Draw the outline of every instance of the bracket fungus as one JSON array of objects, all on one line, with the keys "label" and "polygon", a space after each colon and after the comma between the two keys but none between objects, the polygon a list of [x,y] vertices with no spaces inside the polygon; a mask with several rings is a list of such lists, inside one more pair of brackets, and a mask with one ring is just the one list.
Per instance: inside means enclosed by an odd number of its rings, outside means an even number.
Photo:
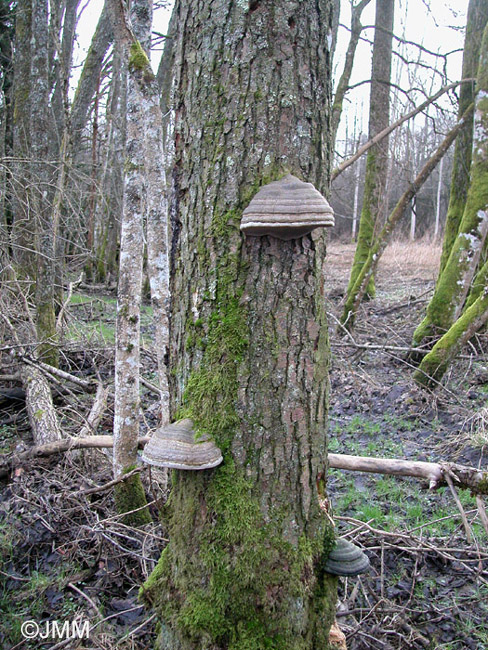
[{"label": "bracket fungus", "polygon": [[221,452],[212,439],[204,434],[195,439],[195,433],[192,420],[188,419],[183,419],[158,429],[145,446],[142,456],[143,461],[151,465],[176,469],[193,470],[209,469],[218,466],[223,460]]},{"label": "bracket fungus", "polygon": [[246,235],[253,236],[269,235],[283,240],[287,240],[299,238],[309,233],[316,228],[334,225],[333,210],[327,201],[315,188],[311,183],[304,182],[289,173],[281,179],[267,184],[260,189],[243,212],[240,228]]},{"label": "bracket fungus", "polygon": [[358,575],[364,572],[368,569],[370,564],[368,556],[357,546],[343,538],[338,538],[325,563],[324,570],[328,573],[339,576],[353,576]]}]

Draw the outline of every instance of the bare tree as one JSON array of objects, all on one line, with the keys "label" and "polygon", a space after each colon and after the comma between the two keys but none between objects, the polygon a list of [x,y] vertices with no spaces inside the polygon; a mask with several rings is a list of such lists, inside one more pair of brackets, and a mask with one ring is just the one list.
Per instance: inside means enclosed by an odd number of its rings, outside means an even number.
[{"label": "bare tree", "polygon": [[[386,218],[387,210],[385,195],[388,161],[388,141],[386,137],[382,142],[369,149],[366,167],[366,177],[362,208],[359,226],[358,239],[347,292],[348,299],[367,256],[376,232]],[[372,77],[371,82],[369,124],[369,139],[389,126],[390,87],[394,4],[394,0],[377,0],[376,6],[375,35],[373,49]],[[370,298],[374,295],[374,282],[372,277],[368,286],[367,294]],[[348,319],[349,313],[344,310],[341,320],[344,324]]]}]

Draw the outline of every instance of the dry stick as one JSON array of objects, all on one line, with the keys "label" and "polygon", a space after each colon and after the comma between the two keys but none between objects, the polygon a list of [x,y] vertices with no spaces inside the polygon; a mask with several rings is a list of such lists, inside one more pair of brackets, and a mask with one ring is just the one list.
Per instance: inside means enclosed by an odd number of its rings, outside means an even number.
[{"label": "dry stick", "polygon": [[461,516],[462,521],[466,534],[467,541],[470,545],[472,542],[472,532],[469,524],[463,507],[456,490],[452,479],[449,471],[446,471],[444,477],[447,483]]},{"label": "dry stick", "polygon": [[45,374],[50,375],[56,379],[70,382],[82,388],[87,392],[94,392],[96,388],[96,382],[81,379],[72,374],[49,365],[37,360],[35,360],[27,356],[22,356],[22,361],[32,366],[37,367]]},{"label": "dry stick", "polygon": [[91,606],[101,619],[103,616],[98,607],[92,599],[80,589],[72,583],[70,581],[67,586],[73,590],[85,599]]},{"label": "dry stick", "polygon": [[476,495],[476,500],[478,512],[483,526],[488,536],[488,516],[486,512],[485,506],[481,496],[480,495]]},{"label": "dry stick", "polygon": [[108,387],[104,387],[100,382],[97,387],[97,390],[91,410],[86,419],[85,424],[79,432],[79,437],[82,438],[93,435],[96,431],[105,411],[107,398],[109,391]]},{"label": "dry stick", "polygon": [[95,486],[97,487],[82,490],[71,493],[69,496],[75,496],[88,495],[98,493],[109,489],[119,483],[126,480],[135,474],[140,472],[145,468],[140,467],[134,469],[127,473],[122,475],[116,479],[110,481],[101,486]]},{"label": "dry stick", "polygon": [[73,292],[73,290],[79,286],[83,280],[84,275],[83,271],[77,280],[69,283],[67,296],[59,312],[56,323],[56,331],[60,332],[65,312],[67,309],[71,299]]},{"label": "dry stick", "polygon": [[370,140],[360,147],[356,153],[338,166],[332,173],[331,178],[331,182],[335,180],[339,175],[365,153],[374,145],[380,142],[394,130],[406,121],[410,119],[426,108],[430,104],[437,100],[442,94],[463,83],[469,83],[475,80],[474,79],[464,79],[458,82],[454,82],[442,88],[432,96],[428,98],[420,105],[378,133]]}]

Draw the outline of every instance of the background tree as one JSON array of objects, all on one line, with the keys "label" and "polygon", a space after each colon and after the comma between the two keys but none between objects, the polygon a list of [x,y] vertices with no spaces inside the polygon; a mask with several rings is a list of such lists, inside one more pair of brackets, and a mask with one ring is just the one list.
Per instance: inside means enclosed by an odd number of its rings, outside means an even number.
[{"label": "background tree", "polygon": [[[466,123],[456,140],[450,189],[450,196],[445,228],[439,274],[441,276],[450,254],[454,242],[458,233],[466,201],[469,184],[469,175],[471,163],[473,136],[473,117]],[[463,84],[460,88],[458,113],[459,119],[474,101],[475,95],[475,80],[478,71],[481,41],[484,29],[488,19],[488,0],[469,0],[463,58],[462,75],[463,79],[473,79],[472,83]]]},{"label": "background tree", "polygon": [[[384,221],[387,215],[386,184],[388,169],[388,138],[384,138],[382,142],[369,150],[366,165],[366,175],[361,214],[359,225],[358,239],[347,292],[348,298],[363,264],[366,259],[376,231]],[[375,32],[373,49],[369,117],[369,135],[370,139],[389,125],[390,105],[390,85],[394,11],[394,0],[377,0],[376,5]],[[367,293],[370,298],[374,295],[374,279],[369,282]],[[343,323],[347,321],[348,313],[344,312],[341,319]]]},{"label": "background tree", "polygon": [[415,376],[416,381],[422,385],[432,387],[440,380],[457,350],[485,323],[488,317],[487,306],[487,288],[488,266],[484,264],[479,275],[485,282],[484,286],[477,288],[477,296],[465,310],[465,302],[470,286],[488,231],[488,31],[488,24],[485,28],[481,49],[477,78],[473,136],[473,149],[468,193],[458,235],[453,245],[446,265],[438,281],[435,293],[428,307],[427,315],[414,334],[414,341],[420,342],[427,336],[436,336],[443,335],[430,352],[423,359]]},{"label": "background tree", "polygon": [[172,232],[172,319],[170,352],[172,416],[192,418],[198,431],[210,433],[224,453],[224,464],[210,472],[175,472],[168,514],[169,544],[143,591],[158,611],[162,626],[157,647],[175,650],[200,646],[219,648],[326,648],[335,604],[335,579],[325,576],[320,566],[334,535],[319,507],[318,496],[323,493],[326,464],[326,437],[328,346],[323,283],[324,239],[321,233],[286,242],[270,237],[244,239],[239,230],[240,215],[260,185],[291,171],[327,191],[330,158],[328,134],[330,63],[326,45],[331,22],[331,2],[243,2],[216,0],[197,6],[188,0],[177,0],[170,29],[175,28],[173,91],[174,128],[172,139],[174,154],[170,208]]}]

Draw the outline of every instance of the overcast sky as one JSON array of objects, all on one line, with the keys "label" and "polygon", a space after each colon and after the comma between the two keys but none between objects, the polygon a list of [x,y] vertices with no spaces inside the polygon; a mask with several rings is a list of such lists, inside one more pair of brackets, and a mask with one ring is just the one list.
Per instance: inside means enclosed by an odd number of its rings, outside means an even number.
[{"label": "overcast sky", "polygon": [[[434,52],[444,52],[458,49],[462,51],[468,0],[396,0],[395,9],[395,34],[407,40],[415,42]],[[76,56],[78,63],[82,61],[86,53],[103,4],[103,0],[89,0],[78,24],[79,43]],[[441,80],[421,66],[416,73],[411,65],[408,79],[405,70],[401,79],[398,78],[399,70],[399,58],[394,58],[392,78],[406,88],[422,84],[427,92],[437,90],[441,85]],[[349,93],[345,106],[350,122],[356,116],[357,127],[367,131],[367,110],[369,91],[369,86],[365,84]],[[363,41],[358,47],[351,84],[355,84],[370,78],[371,64],[371,45]],[[336,82],[341,72],[349,35],[346,29],[340,28],[338,44],[334,65],[334,79]],[[461,78],[462,52],[448,56],[448,78],[453,81]],[[375,2],[373,0],[363,13],[362,22],[364,26],[372,26],[362,32],[365,38],[372,41],[375,9]],[[166,32],[171,9],[155,12],[154,29],[162,33]],[[394,49],[410,60],[417,60],[419,56],[418,49],[395,43]],[[350,25],[349,0],[342,0],[341,15],[340,22],[345,25]],[[152,57],[153,69],[157,68],[162,51],[154,51]],[[421,63],[432,65],[434,58],[421,54]],[[344,138],[344,121],[339,134],[339,139]],[[398,100],[405,104],[407,98],[400,96]],[[419,101],[420,96],[412,96],[412,101]],[[399,104],[394,110],[401,113],[402,109]],[[444,105],[447,110],[450,106],[446,98]]]}]

